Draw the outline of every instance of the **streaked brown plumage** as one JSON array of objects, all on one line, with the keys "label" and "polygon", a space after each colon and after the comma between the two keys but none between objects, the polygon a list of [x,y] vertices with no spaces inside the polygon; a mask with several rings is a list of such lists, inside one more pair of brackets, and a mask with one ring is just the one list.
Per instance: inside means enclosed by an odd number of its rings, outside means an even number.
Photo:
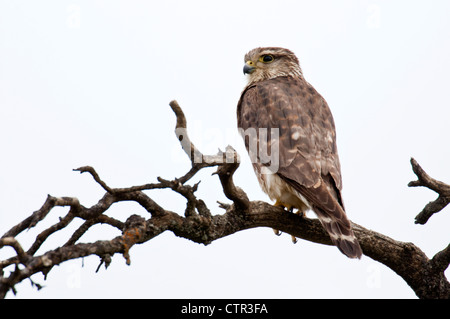
[{"label": "streaked brown plumage", "polygon": [[[362,252],[345,212],[341,194],[342,182],[336,142],[335,124],[330,110],[325,100],[304,78],[297,58],[291,51],[281,48],[270,47],[252,49],[245,57],[244,73],[249,74],[248,84],[243,91],[237,107],[238,127],[244,131],[251,129],[256,129],[256,136],[244,136],[246,147],[251,157],[256,159],[252,164],[262,188],[276,204],[290,209],[297,208],[301,213],[310,208],[315,212],[334,244],[346,255],[351,258],[360,258]],[[280,152],[277,165],[263,161],[257,152],[261,147]],[[279,135],[278,141],[269,133],[268,138],[261,138],[260,128],[270,129],[278,129]],[[256,151],[251,150],[252,143],[257,143]]]}]

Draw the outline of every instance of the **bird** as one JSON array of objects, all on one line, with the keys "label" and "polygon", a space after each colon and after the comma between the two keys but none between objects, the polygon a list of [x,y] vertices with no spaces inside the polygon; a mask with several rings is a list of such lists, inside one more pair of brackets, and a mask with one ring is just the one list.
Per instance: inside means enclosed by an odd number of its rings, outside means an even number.
[{"label": "bird", "polygon": [[342,180],[340,164],[337,148],[335,123],[330,109],[324,98],[305,79],[297,57],[291,50],[278,47],[258,47],[245,54],[243,71],[247,78],[247,83],[241,94],[237,107],[237,120],[238,128],[250,157],[254,171],[262,189],[277,206],[281,206],[291,212],[296,208],[298,214],[303,215],[309,210],[313,211],[328,234],[333,244],[345,255],[350,258],[361,258],[362,250],[346,214],[342,197]]}]

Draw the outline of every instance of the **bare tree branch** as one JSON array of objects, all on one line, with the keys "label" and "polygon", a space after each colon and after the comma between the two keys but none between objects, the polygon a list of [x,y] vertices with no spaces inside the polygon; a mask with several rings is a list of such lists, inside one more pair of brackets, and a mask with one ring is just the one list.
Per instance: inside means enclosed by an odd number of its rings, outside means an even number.
[{"label": "bare tree branch", "polygon": [[426,187],[438,193],[439,194],[438,198],[434,201],[428,203],[420,213],[416,216],[415,221],[416,224],[425,224],[432,215],[439,212],[447,206],[450,202],[450,185],[448,185],[432,178],[427,174],[417,162],[414,158],[411,158],[411,163],[413,171],[417,175],[418,179],[417,181],[413,181],[408,184],[409,187],[420,187],[418,186]]},{"label": "bare tree branch", "polygon": [[[31,275],[41,272],[45,275],[56,265],[69,260],[96,254],[100,260],[97,272],[101,265],[109,266],[115,253],[122,254],[127,264],[131,263],[130,249],[136,244],[144,243],[166,231],[172,231],[175,235],[206,245],[216,240],[243,230],[259,227],[275,228],[299,238],[320,244],[331,245],[331,240],[317,219],[309,219],[289,212],[261,201],[250,201],[245,191],[234,184],[233,175],[239,165],[239,156],[231,146],[227,147],[225,152],[220,151],[215,155],[204,155],[194,145],[187,134],[187,123],[184,114],[176,101],[172,101],[170,105],[177,118],[177,122],[175,132],[191,162],[191,168],[184,176],[171,180],[158,177],[157,182],[122,188],[114,188],[107,185],[92,167],[84,166],[74,170],[83,173],[89,173],[93,178],[106,192],[96,204],[90,207],[84,207],[75,197],[53,197],[49,195],[40,209],[5,233],[0,240],[0,249],[7,246],[14,248],[15,256],[0,262],[0,297],[4,297],[10,291],[16,293],[15,285],[28,277],[39,290],[42,286],[31,280]],[[397,241],[384,235],[352,223],[353,229],[365,255],[387,266],[404,279],[420,298],[450,298],[450,284],[443,273],[450,263],[450,245],[430,259],[415,244]],[[198,184],[190,185],[186,183],[202,168],[217,166],[216,173],[220,180],[224,194],[232,203],[218,203],[226,210],[224,214],[213,215],[203,200],[196,196]],[[56,206],[70,206],[67,214],[56,223],[40,232],[33,244],[25,251],[15,237],[25,230],[37,226]],[[143,191],[150,191],[156,189],[169,189],[186,199],[186,208],[183,215],[165,209]],[[76,229],[65,244],[40,255],[35,255],[44,242],[55,233],[61,231],[77,218],[84,220],[83,224]],[[136,215],[131,215],[123,222],[107,215],[108,210],[115,202],[134,201],[143,207],[149,214],[146,218]],[[90,243],[77,243],[89,228],[100,223],[108,224],[122,232],[110,240],[102,240]],[[450,186],[429,177],[413,159],[413,169],[420,180],[411,182],[409,186],[425,186],[439,193],[439,197],[448,198]]]},{"label": "bare tree branch", "polygon": [[433,269],[437,272],[444,272],[448,267],[450,263],[450,243],[445,249],[439,252],[432,258],[431,262],[430,262]]},{"label": "bare tree branch", "polygon": [[79,171],[80,173],[81,174],[87,172],[89,172],[97,183],[106,191],[109,193],[113,193],[112,189],[108,186],[107,186],[105,182],[102,181],[97,173],[93,167],[89,166],[85,166],[75,169],[72,170],[74,171]]}]

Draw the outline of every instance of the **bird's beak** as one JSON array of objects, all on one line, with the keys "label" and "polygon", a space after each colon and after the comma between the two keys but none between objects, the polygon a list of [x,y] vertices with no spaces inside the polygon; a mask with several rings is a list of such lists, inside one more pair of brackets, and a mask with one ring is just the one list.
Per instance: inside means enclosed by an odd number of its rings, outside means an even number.
[{"label": "bird's beak", "polygon": [[247,61],[245,65],[244,64],[243,73],[246,74],[250,74],[255,71],[256,67],[255,67],[253,62],[251,61]]}]

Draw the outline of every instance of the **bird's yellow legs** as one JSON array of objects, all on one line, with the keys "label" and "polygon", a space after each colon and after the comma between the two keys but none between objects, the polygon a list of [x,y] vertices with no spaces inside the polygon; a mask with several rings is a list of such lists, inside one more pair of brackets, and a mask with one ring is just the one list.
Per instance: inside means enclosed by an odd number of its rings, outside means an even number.
[{"label": "bird's yellow legs", "polygon": [[[303,212],[301,209],[298,209],[296,213],[295,214],[300,216],[303,217],[305,216],[304,210]],[[297,238],[295,236],[291,235],[292,242],[295,244],[297,243]]]},{"label": "bird's yellow legs", "polygon": [[[281,202],[277,199],[275,203],[274,202],[274,206],[281,207],[284,209],[286,206]],[[274,231],[275,235],[280,236],[281,234],[281,232],[277,229],[273,229],[273,233]]]},{"label": "bird's yellow legs", "polygon": [[[290,212],[293,212],[294,207],[290,205],[287,205],[281,202],[277,199],[274,205],[274,206],[281,207],[286,209]],[[275,235],[280,236],[281,234],[280,230],[274,229],[273,230],[275,234]],[[291,235],[291,239],[294,244],[298,242],[297,241],[296,237]],[[295,213],[298,215],[303,215],[304,213],[301,209],[297,209],[299,210]]]}]

